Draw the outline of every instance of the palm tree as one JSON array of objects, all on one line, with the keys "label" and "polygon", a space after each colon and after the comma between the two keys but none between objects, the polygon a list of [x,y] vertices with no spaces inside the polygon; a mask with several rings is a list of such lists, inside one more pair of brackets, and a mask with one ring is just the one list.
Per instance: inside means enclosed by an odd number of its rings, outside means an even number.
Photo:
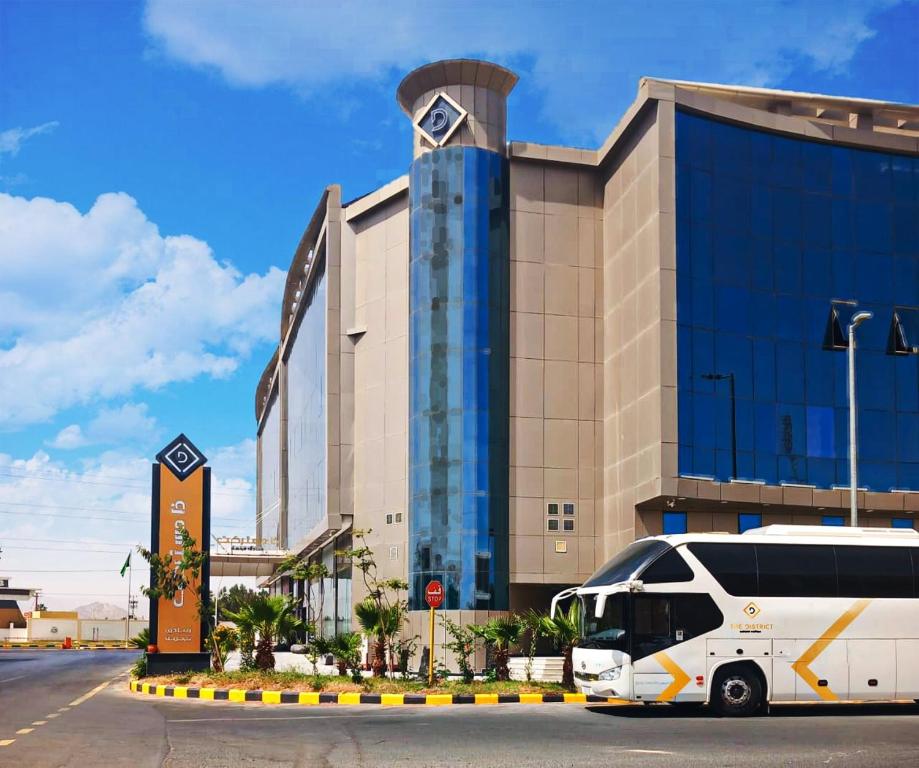
[{"label": "palm tree", "polygon": [[130,643],[132,647],[137,648],[146,649],[151,642],[150,637],[150,632],[148,627],[145,627],[140,630],[138,634],[130,639]]},{"label": "palm tree", "polygon": [[386,658],[387,638],[391,638],[398,632],[402,619],[402,613],[397,605],[389,606],[381,605],[371,597],[367,597],[355,606],[355,614],[360,625],[366,634],[374,639],[371,666],[375,677],[383,676],[383,670],[386,665]]},{"label": "palm tree", "polygon": [[526,629],[522,620],[513,614],[505,617],[493,618],[484,625],[474,629],[475,633],[494,649],[495,678],[499,681],[509,681],[508,661],[511,646],[519,643],[521,637]]},{"label": "palm tree", "polygon": [[531,608],[526,613],[521,616],[521,621],[528,636],[527,647],[527,658],[526,671],[527,683],[532,680],[533,663],[535,658],[537,642],[539,638],[545,634],[544,623],[545,615],[537,610]]},{"label": "palm tree", "polygon": [[544,616],[542,630],[545,635],[553,639],[564,655],[562,683],[569,689],[574,690],[573,664],[572,660],[573,650],[582,634],[580,605],[577,600],[573,600],[565,612],[557,610],[554,617]]},{"label": "palm tree", "polygon": [[347,632],[336,636],[331,642],[331,651],[335,657],[336,663],[338,667],[339,675],[343,676],[347,674],[348,668],[354,669],[357,668],[360,662],[360,655],[362,642],[360,634],[356,632]]},{"label": "palm tree", "polygon": [[257,633],[258,639],[256,647],[255,666],[260,669],[273,669],[275,665],[273,647],[276,639],[285,639],[290,635],[303,629],[303,622],[294,615],[294,607],[288,599],[282,596],[260,596],[249,604],[243,606],[238,613],[227,613],[228,617],[238,625],[241,634],[250,633]]}]

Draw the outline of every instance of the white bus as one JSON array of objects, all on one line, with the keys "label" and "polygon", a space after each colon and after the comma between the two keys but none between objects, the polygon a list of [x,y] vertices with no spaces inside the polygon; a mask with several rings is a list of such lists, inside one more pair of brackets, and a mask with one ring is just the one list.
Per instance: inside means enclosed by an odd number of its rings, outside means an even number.
[{"label": "white bus", "polygon": [[573,654],[575,682],[582,693],[639,702],[708,703],[722,715],[743,716],[763,711],[770,702],[896,700],[919,700],[919,531],[773,525],[739,534],[689,534],[650,537],[636,541],[603,566],[581,586],[558,594],[552,604],[575,595],[581,604],[582,637]]}]

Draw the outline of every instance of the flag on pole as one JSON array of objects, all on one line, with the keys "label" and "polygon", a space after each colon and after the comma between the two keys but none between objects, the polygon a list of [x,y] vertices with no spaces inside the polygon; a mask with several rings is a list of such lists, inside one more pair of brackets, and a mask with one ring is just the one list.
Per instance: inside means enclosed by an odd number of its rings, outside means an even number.
[{"label": "flag on pole", "polygon": [[128,556],[121,569],[120,572],[121,577],[124,577],[125,573],[131,564],[131,553],[129,552]]}]

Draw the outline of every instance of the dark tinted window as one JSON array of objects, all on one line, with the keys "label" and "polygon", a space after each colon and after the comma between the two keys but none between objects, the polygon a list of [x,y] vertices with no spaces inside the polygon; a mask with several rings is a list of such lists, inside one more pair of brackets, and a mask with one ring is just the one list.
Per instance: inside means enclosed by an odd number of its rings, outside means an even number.
[{"label": "dark tinted window", "polygon": [[633,596],[632,615],[632,661],[638,660],[716,629],[725,619],[710,596],[705,594],[676,594],[670,595],[638,594]]},{"label": "dark tinted window", "polygon": [[582,586],[586,587],[605,586],[629,580],[636,573],[672,546],[666,542],[654,539],[645,539],[633,543],[615,556],[594,573]]},{"label": "dark tinted window", "polygon": [[693,580],[693,572],[676,549],[670,549],[661,556],[637,576],[645,583],[657,583],[685,582]]},{"label": "dark tinted window", "polygon": [[839,595],[846,597],[913,597],[914,593],[912,566],[909,551],[905,548],[895,547],[845,546],[835,546],[838,572]]},{"label": "dark tinted window", "polygon": [[909,550],[912,560],[914,584],[914,594],[919,598],[919,547],[910,547]]},{"label": "dark tinted window", "polygon": [[675,635],[676,642],[681,642],[680,633],[682,632],[682,641],[688,640],[711,631],[721,626],[724,620],[723,615],[709,594],[685,594],[672,597],[671,610],[671,622]]},{"label": "dark tinted window", "polygon": [[695,555],[728,594],[738,596],[753,596],[757,594],[755,547],[751,544],[692,543],[688,545],[691,554]]},{"label": "dark tinted window", "polygon": [[673,644],[670,628],[670,596],[646,595],[635,595],[633,602],[632,660],[643,658],[668,647]]},{"label": "dark tinted window", "polygon": [[806,545],[756,544],[756,551],[759,579],[759,596],[792,596],[833,597],[837,595],[836,563],[833,547],[824,545]]}]

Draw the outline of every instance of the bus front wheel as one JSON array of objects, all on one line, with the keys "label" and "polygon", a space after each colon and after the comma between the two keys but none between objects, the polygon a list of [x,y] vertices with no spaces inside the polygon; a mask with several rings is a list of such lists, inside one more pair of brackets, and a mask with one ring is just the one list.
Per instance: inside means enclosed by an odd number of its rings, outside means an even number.
[{"label": "bus front wheel", "polygon": [[756,672],[746,665],[732,665],[717,671],[713,683],[711,701],[713,709],[723,716],[739,717],[753,715],[763,705],[763,685],[760,677]]}]

